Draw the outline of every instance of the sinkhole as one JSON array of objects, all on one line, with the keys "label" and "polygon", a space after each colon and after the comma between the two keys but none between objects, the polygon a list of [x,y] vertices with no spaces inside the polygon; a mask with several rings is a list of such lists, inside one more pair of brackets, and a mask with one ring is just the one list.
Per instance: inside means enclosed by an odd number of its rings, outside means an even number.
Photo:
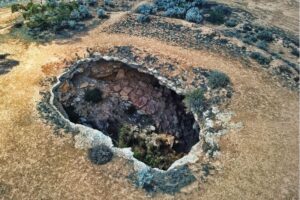
[{"label": "sinkhole", "polygon": [[98,130],[111,137],[115,146],[122,148],[131,147],[134,157],[152,167],[165,170],[169,168],[173,162],[179,159],[188,153],[193,145],[199,141],[199,127],[192,113],[187,113],[183,101],[184,96],[178,94],[174,91],[159,83],[155,76],[140,71],[124,63],[117,61],[107,61],[103,59],[98,61],[92,62],[87,64],[71,76],[62,81],[57,91],[56,96],[69,120]]}]

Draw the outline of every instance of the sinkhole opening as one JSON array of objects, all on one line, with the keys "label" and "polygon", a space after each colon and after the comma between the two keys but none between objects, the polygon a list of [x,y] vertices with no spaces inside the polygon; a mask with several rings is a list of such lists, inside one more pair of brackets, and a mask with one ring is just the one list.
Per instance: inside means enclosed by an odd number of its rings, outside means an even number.
[{"label": "sinkhole opening", "polygon": [[83,67],[74,74],[62,82],[58,89],[57,97],[70,121],[88,126],[101,131],[112,138],[114,145],[121,148],[130,147],[134,153],[134,157],[152,167],[159,168],[165,170],[169,168],[173,162],[179,159],[188,153],[193,145],[199,141],[199,127],[194,118],[193,113],[187,113],[183,101],[183,96],[164,86],[159,84],[159,81],[152,75],[141,72],[121,62],[101,60],[96,62],[90,63]]}]

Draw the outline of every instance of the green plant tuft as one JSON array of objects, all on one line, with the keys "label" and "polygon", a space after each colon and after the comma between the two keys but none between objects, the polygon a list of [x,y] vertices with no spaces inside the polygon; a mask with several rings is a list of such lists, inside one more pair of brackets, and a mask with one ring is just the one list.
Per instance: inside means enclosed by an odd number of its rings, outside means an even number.
[{"label": "green plant tuft", "polygon": [[211,23],[214,24],[219,25],[224,23],[225,21],[225,14],[222,9],[213,9],[209,12],[209,16],[206,20]]},{"label": "green plant tuft", "polygon": [[271,58],[268,58],[262,55],[261,53],[257,52],[252,52],[250,55],[251,58],[256,60],[259,64],[263,65],[267,65],[271,62]]},{"label": "green plant tuft", "polygon": [[230,82],[230,81],[229,77],[225,74],[221,72],[217,71],[212,71],[209,76],[208,79],[208,83],[210,87],[214,89],[222,87],[226,87]]},{"label": "green plant tuft", "polygon": [[262,30],[264,31],[261,31],[257,34],[257,38],[264,41],[268,42],[272,42],[274,40],[273,35],[272,33],[266,30]]},{"label": "green plant tuft", "polygon": [[205,96],[204,97],[205,91],[202,89],[197,89],[189,93],[185,96],[184,101],[183,101],[189,112],[190,111],[197,113],[195,114],[201,115],[201,114],[207,106],[207,104]]},{"label": "green plant tuft", "polygon": [[123,124],[119,130],[118,143],[118,147],[122,148],[129,147],[130,144],[132,139],[131,136],[132,135],[129,135],[130,130],[130,126],[127,124]]}]

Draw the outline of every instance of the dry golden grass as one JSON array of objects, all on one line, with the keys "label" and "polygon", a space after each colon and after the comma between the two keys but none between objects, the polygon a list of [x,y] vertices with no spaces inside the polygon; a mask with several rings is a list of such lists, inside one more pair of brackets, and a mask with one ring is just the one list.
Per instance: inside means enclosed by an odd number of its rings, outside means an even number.
[{"label": "dry golden grass", "polygon": [[258,22],[265,22],[272,26],[276,26],[297,35],[299,34],[299,0],[284,0],[286,1],[278,0],[246,0],[242,1],[236,0],[217,0],[217,2],[221,2],[227,4],[232,5],[235,7],[239,7],[248,11],[258,18]]}]

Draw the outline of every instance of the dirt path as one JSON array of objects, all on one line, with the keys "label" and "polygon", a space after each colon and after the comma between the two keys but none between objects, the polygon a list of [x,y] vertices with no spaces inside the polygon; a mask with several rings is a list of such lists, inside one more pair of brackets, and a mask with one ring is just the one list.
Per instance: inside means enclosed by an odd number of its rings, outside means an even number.
[{"label": "dirt path", "polygon": [[279,86],[269,77],[259,70],[245,68],[237,60],[230,60],[222,56],[202,51],[194,51],[172,46],[156,40],[129,36],[100,33],[100,27],[91,31],[79,40],[57,44],[53,43],[43,46],[30,45],[29,47],[12,40],[0,45],[0,49],[13,54],[12,58],[21,61],[20,65],[7,74],[0,77],[0,199],[132,199],[147,199],[143,191],[135,189],[124,177],[114,176],[114,171],[125,175],[127,171],[122,160],[116,159],[110,164],[103,166],[93,166],[86,158],[85,152],[75,149],[72,144],[72,138],[53,136],[53,130],[40,121],[36,112],[36,103],[39,98],[39,81],[45,77],[44,70],[57,75],[61,69],[51,68],[42,70],[42,66],[48,63],[59,62],[66,58],[72,57],[77,53],[81,56],[87,47],[100,47],[104,49],[118,45],[132,45],[136,47],[161,56],[166,56],[176,59],[189,71],[188,65],[200,66],[211,69],[217,69],[226,73],[231,77],[235,92],[230,108],[236,113],[236,120],[243,122],[245,127],[237,133],[231,133],[224,137],[221,145],[222,153],[219,161],[226,167],[205,184],[190,192],[178,194],[177,196],[158,195],[156,199],[297,199],[298,191],[298,130],[299,116],[298,95]]}]

